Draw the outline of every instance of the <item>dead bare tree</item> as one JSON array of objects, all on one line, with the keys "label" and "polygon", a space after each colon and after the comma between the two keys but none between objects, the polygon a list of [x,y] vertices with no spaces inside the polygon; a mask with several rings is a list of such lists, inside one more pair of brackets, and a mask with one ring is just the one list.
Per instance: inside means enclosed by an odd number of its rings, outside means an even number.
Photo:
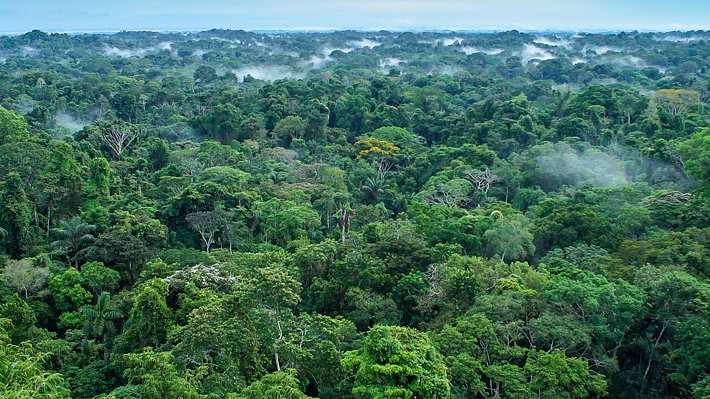
[{"label": "dead bare tree", "polygon": [[386,176],[393,167],[393,163],[390,162],[384,159],[381,159],[378,163],[378,178],[382,180],[384,180]]},{"label": "dead bare tree", "polygon": [[344,205],[335,213],[338,218],[338,222],[340,226],[341,230],[341,240],[344,244],[346,240],[346,235],[350,227],[350,222],[352,211],[349,205]]},{"label": "dead bare tree", "polygon": [[443,185],[439,185],[428,195],[424,199],[425,203],[432,205],[441,205],[452,208],[459,207],[465,205],[469,200],[466,192],[455,187],[450,187]]},{"label": "dead bare tree", "polygon": [[138,132],[134,129],[127,126],[114,125],[104,129],[102,137],[103,142],[111,151],[111,152],[116,159],[120,159],[123,153],[138,136]]},{"label": "dead bare tree", "polygon": [[482,191],[487,195],[488,192],[492,185],[499,180],[498,176],[494,175],[488,167],[483,170],[479,170],[468,172],[466,174],[466,178],[470,180],[475,186],[478,191]]}]

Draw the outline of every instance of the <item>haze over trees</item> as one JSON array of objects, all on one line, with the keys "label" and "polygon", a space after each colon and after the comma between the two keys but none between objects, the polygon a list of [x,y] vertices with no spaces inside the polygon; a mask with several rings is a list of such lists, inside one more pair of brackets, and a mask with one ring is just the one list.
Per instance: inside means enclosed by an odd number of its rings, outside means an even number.
[{"label": "haze over trees", "polygon": [[298,33],[215,30],[190,33],[49,34],[39,31],[0,37],[0,399],[31,398],[51,399],[482,398],[710,398],[710,54],[710,32],[575,34],[350,31]]}]

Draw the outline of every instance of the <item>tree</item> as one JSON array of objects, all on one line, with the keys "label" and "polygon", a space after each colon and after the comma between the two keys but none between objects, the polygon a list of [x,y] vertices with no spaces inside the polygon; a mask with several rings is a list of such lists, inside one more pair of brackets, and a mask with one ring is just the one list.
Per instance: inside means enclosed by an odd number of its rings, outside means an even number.
[{"label": "tree", "polygon": [[216,71],[213,67],[206,65],[200,65],[195,71],[193,76],[196,82],[204,84],[210,83],[218,78]]},{"label": "tree", "polygon": [[485,232],[484,236],[492,253],[501,256],[501,261],[505,261],[506,257],[511,260],[521,259],[535,253],[535,247],[533,243],[533,236],[527,229],[528,222],[527,218],[522,215],[513,215],[507,217],[501,216],[497,219],[493,227]]},{"label": "tree", "polygon": [[46,286],[47,281],[49,274],[48,268],[44,267],[36,267],[31,259],[21,259],[23,260],[10,261],[3,271],[3,278],[6,285],[19,293],[22,293],[25,299]]},{"label": "tree", "polygon": [[[58,217],[69,214],[81,204],[82,184],[81,169],[75,158],[74,149],[66,142],[53,142],[48,162],[40,176],[40,183],[42,191],[44,206],[46,210],[46,232],[48,237],[50,233],[53,217]],[[57,215],[52,214],[56,209]]]},{"label": "tree", "polygon": [[29,139],[28,125],[24,117],[14,111],[8,110],[1,106],[0,107],[0,145],[8,143],[19,142],[25,141]]},{"label": "tree", "polygon": [[0,319],[0,398],[7,399],[23,399],[27,398],[40,399],[70,399],[71,395],[63,376],[58,373],[46,371],[44,365],[48,362],[49,354],[39,351],[33,344],[26,342],[19,345],[13,345],[10,341],[6,331],[13,326],[5,319]]},{"label": "tree", "polygon": [[0,225],[4,226],[6,239],[10,242],[7,246],[11,255],[18,256],[29,245],[30,239],[30,230],[32,214],[32,208],[29,200],[25,192],[24,185],[19,175],[14,172],[10,172],[6,177],[4,183],[0,189]]},{"label": "tree", "polygon": [[34,311],[30,307],[27,301],[23,300],[16,293],[10,300],[0,306],[0,321],[5,320],[9,320],[12,324],[5,330],[13,343],[20,343],[31,339],[36,336],[35,325],[37,318]]},{"label": "tree", "polygon": [[96,226],[84,223],[78,215],[68,220],[61,221],[58,227],[53,230],[58,239],[51,244],[54,246],[62,249],[66,252],[68,263],[79,269],[79,259],[86,251],[85,246],[93,242],[96,238],[91,234],[96,230]]},{"label": "tree", "polygon": [[120,276],[119,272],[105,266],[100,262],[93,261],[84,264],[80,272],[85,284],[93,293],[97,297],[105,291],[108,292],[113,292],[118,288],[120,280]]},{"label": "tree", "polygon": [[710,198],[710,129],[703,129],[695,134],[690,138],[680,144],[679,149],[684,159],[683,166],[689,175],[695,177],[701,182],[703,191],[708,198]]},{"label": "tree", "polygon": [[130,348],[143,348],[147,346],[152,346],[156,347],[165,341],[168,326],[172,318],[172,313],[166,302],[166,297],[168,293],[168,286],[165,281],[158,279],[151,279],[139,285],[134,296],[129,318],[121,338],[123,346]]},{"label": "tree", "polygon": [[353,394],[357,399],[396,398],[448,398],[450,391],[446,367],[441,356],[431,343],[426,335],[413,329],[395,326],[376,326],[369,331],[360,349],[346,353],[342,364],[354,374]]},{"label": "tree", "polygon": [[50,278],[49,287],[56,306],[61,312],[70,312],[78,309],[91,300],[92,296],[89,292],[82,287],[83,279],[81,275],[77,269],[71,267],[63,272],[54,275]]},{"label": "tree", "polygon": [[199,233],[206,250],[209,253],[211,247],[215,240],[215,234],[221,230],[224,226],[225,222],[224,218],[218,212],[212,211],[207,212],[197,212],[186,215],[186,220],[192,229]]},{"label": "tree", "polygon": [[169,352],[154,352],[151,348],[139,353],[134,353],[123,355],[127,367],[124,374],[130,384],[138,385],[137,390],[140,398],[145,399],[199,399],[205,397],[198,393],[196,387],[187,379],[179,374],[172,362],[173,358]]},{"label": "tree", "polygon": [[557,351],[549,353],[538,351],[533,351],[528,354],[524,368],[528,383],[527,388],[531,394],[541,398],[586,398],[605,394],[607,385],[603,376],[590,370],[586,361],[580,359],[567,357],[564,353]]},{"label": "tree", "polygon": [[101,136],[102,141],[108,148],[113,157],[120,160],[123,154],[130,146],[139,135],[140,131],[135,127],[124,124],[113,124],[102,129]]},{"label": "tree", "polygon": [[394,156],[399,152],[400,148],[394,144],[388,141],[379,139],[372,137],[367,137],[357,141],[355,144],[358,148],[358,158],[366,158],[374,156],[386,158]]},{"label": "tree", "polygon": [[497,175],[493,174],[490,169],[486,168],[485,169],[468,172],[466,177],[474,184],[477,190],[483,192],[486,196],[492,185],[500,179]]},{"label": "tree", "polygon": [[233,399],[268,399],[272,398],[287,399],[305,399],[310,398],[301,391],[299,382],[296,376],[296,370],[292,369],[289,369],[268,374],[251,384]]},{"label": "tree", "polygon": [[303,137],[305,130],[305,125],[302,119],[297,116],[288,116],[288,117],[281,119],[276,125],[273,130],[274,135],[283,142],[289,143],[295,139],[299,139]]},{"label": "tree", "polygon": [[366,118],[368,114],[368,106],[367,101],[363,96],[347,94],[339,98],[336,102],[333,111],[335,116],[336,126],[347,130],[352,136],[356,136],[364,132]]},{"label": "tree", "polygon": [[111,169],[108,161],[102,157],[98,157],[91,160],[89,167],[90,174],[86,189],[90,196],[97,198],[103,198],[108,197],[110,190]]},{"label": "tree", "polygon": [[121,311],[112,303],[111,295],[106,292],[102,292],[98,297],[94,305],[86,305],[81,308],[81,312],[84,319],[84,330],[88,336],[100,339],[106,344],[110,343],[110,340],[116,335],[117,331],[116,321],[122,317]]},{"label": "tree", "polygon": [[699,93],[693,90],[681,89],[660,89],[662,90],[657,90],[653,98],[657,106],[673,120],[677,118],[682,118],[691,108],[693,106],[700,104]]},{"label": "tree", "polygon": [[217,139],[224,144],[228,144],[233,140],[247,138],[247,136],[241,134],[242,115],[240,110],[231,103],[220,104],[210,109],[205,113],[191,120],[190,123],[198,132],[205,136]]},{"label": "tree", "polygon": [[305,238],[314,232],[320,225],[320,216],[309,204],[299,205],[293,201],[283,200],[277,198],[273,198],[267,201],[257,203],[255,207],[263,234],[267,242],[284,243],[288,242],[294,239]]}]

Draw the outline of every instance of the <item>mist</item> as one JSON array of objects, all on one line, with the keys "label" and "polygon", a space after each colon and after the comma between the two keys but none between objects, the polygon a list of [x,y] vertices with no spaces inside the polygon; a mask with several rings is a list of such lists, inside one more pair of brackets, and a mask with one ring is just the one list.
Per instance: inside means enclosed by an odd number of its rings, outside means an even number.
[{"label": "mist", "polygon": [[444,46],[448,46],[457,45],[462,43],[464,39],[459,37],[456,37],[452,38],[447,38],[442,41],[442,42]]},{"label": "mist", "polygon": [[658,37],[654,38],[659,41],[666,41],[683,43],[687,43],[704,40],[708,40],[708,38],[706,37],[694,35],[692,36],[667,35],[666,35],[666,36]]},{"label": "mist", "polygon": [[318,54],[312,56],[301,65],[307,68],[318,69],[322,68],[331,61],[333,60],[331,56],[333,52],[338,51],[346,54],[359,49],[366,48],[370,49],[381,45],[381,43],[365,38],[360,40],[346,42],[350,47],[340,47],[326,46],[321,49]]},{"label": "mist", "polygon": [[111,57],[127,58],[136,57],[144,57],[151,53],[156,53],[162,51],[169,51],[174,54],[176,53],[172,42],[162,42],[154,46],[144,48],[132,49],[122,49],[117,47],[104,44],[103,49],[104,55]]},{"label": "mist", "polygon": [[347,43],[355,48],[373,48],[381,45],[381,43],[376,41],[365,38],[363,38],[363,39],[355,41],[351,41]]},{"label": "mist", "polygon": [[534,60],[538,60],[542,61],[557,58],[549,51],[531,44],[524,44],[520,54],[523,64],[525,65]]},{"label": "mist", "polygon": [[54,118],[54,122],[56,125],[65,129],[72,133],[79,131],[91,122],[84,121],[80,119],[75,118],[71,115],[65,112],[57,112]]},{"label": "mist", "polygon": [[23,46],[20,48],[22,56],[30,57],[35,55],[40,51],[35,48],[30,46]]},{"label": "mist", "polygon": [[391,57],[379,61],[379,66],[383,69],[400,67],[404,62],[407,62],[402,59],[395,57]]},{"label": "mist", "polygon": [[266,81],[272,81],[284,79],[301,79],[305,77],[305,73],[294,71],[291,67],[282,65],[263,65],[259,66],[246,66],[230,71],[238,78],[240,82],[243,82],[246,77],[250,76],[255,79]]},{"label": "mist", "polygon": [[587,185],[598,187],[612,187],[626,185],[629,181],[623,161],[612,155],[595,148],[591,148],[581,151],[576,150],[566,143],[559,142],[554,144],[548,143],[531,148],[531,152],[536,155],[534,159],[535,165],[535,176],[538,184],[550,190],[554,190],[564,185],[572,186]]},{"label": "mist", "polygon": [[649,65],[642,59],[638,57],[630,55],[625,55],[623,56],[613,57],[609,57],[605,62],[619,66],[624,67],[639,68],[643,68]]},{"label": "mist", "polygon": [[505,50],[496,48],[487,49],[470,46],[464,46],[460,48],[459,49],[459,50],[467,55],[469,55],[477,53],[482,53],[488,55],[497,55],[503,52]]}]

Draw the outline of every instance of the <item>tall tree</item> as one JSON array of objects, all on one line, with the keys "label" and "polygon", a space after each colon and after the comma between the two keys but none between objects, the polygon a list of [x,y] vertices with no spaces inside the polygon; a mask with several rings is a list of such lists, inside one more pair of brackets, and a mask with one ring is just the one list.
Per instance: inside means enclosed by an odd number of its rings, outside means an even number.
[{"label": "tall tree", "polygon": [[353,394],[357,399],[396,398],[422,398],[441,399],[449,397],[450,390],[447,374],[447,370],[442,357],[432,345],[425,334],[409,328],[393,326],[377,326],[369,331],[360,349],[347,353],[343,361],[344,366],[354,373]]},{"label": "tall tree", "polygon": [[80,258],[86,250],[86,246],[92,243],[95,239],[92,233],[96,230],[96,226],[84,223],[78,215],[68,220],[64,220],[59,223],[58,227],[53,230],[58,239],[52,243],[52,245],[65,251],[69,263],[80,270],[79,263]]},{"label": "tall tree", "polygon": [[29,247],[31,240],[32,207],[25,191],[23,181],[17,173],[11,172],[6,176],[5,180],[0,189],[0,224],[6,232],[5,237],[7,250],[12,255],[17,257],[25,250]]}]

